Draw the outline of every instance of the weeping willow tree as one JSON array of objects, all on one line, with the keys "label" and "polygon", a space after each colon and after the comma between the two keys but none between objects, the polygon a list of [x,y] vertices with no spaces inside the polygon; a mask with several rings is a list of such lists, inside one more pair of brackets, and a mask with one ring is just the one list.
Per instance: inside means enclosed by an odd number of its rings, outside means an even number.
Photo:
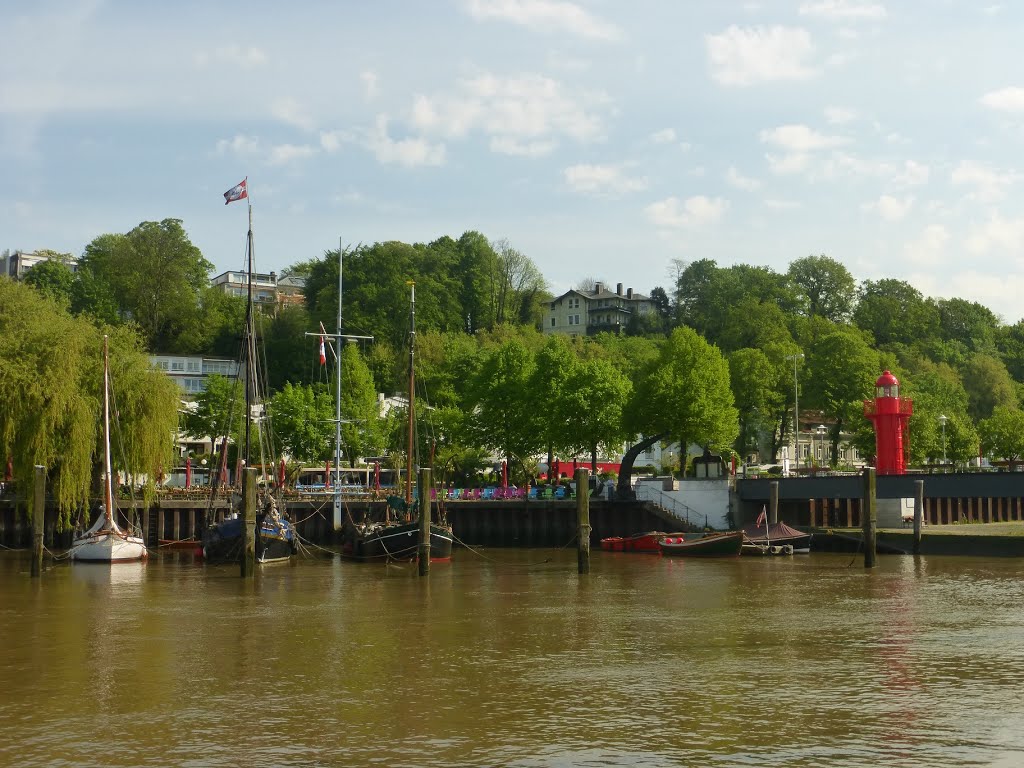
[{"label": "weeping willow tree", "polygon": [[175,383],[159,372],[151,370],[137,335],[128,328],[100,329],[86,319],[73,317],[29,287],[0,277],[0,455],[12,457],[15,480],[22,492],[22,501],[31,509],[34,465],[46,467],[49,487],[59,511],[59,527],[70,527],[74,512],[88,505],[92,483],[102,459],[102,333],[109,333],[112,387],[117,410],[111,419],[119,424],[123,451],[113,450],[114,467],[136,475],[144,473],[150,478],[170,462],[179,399]]}]

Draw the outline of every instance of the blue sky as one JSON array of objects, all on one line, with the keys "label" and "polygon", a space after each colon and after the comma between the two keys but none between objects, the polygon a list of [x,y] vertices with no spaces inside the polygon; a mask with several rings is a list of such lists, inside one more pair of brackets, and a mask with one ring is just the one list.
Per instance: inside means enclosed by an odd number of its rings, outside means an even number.
[{"label": "blue sky", "polygon": [[783,272],[795,258],[824,253],[843,262],[858,280],[892,277],[909,281],[927,295],[978,300],[1012,323],[1024,316],[1024,210],[1019,158],[1024,140],[1024,75],[1019,67],[1024,8],[1011,2],[827,0],[780,2],[703,2],[680,0],[379,0],[375,2],[44,1],[0,4],[5,51],[0,66],[0,248],[80,252],[96,235],[127,231],[142,221],[181,218],[192,240],[219,271],[242,267],[247,213],[243,202],[224,207],[222,193],[247,175],[254,210],[257,268],[277,270],[345,244],[394,239],[418,243],[475,229],[532,257],[556,295],[589,277],[639,290],[670,285],[674,260],[760,264]]}]

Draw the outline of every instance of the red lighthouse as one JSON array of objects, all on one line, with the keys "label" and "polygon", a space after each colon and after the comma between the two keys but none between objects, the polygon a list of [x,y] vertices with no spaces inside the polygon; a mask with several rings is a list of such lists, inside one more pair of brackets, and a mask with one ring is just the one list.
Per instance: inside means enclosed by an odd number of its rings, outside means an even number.
[{"label": "red lighthouse", "polygon": [[876,391],[874,400],[864,400],[864,416],[873,422],[876,438],[876,470],[879,475],[899,475],[905,473],[909,448],[908,421],[913,412],[913,401],[899,396],[899,382],[891,372],[887,370],[876,380]]}]

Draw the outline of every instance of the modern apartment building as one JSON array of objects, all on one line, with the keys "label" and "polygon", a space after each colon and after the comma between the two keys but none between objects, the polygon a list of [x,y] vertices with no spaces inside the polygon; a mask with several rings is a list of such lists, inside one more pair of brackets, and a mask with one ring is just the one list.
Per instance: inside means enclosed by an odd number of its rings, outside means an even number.
[{"label": "modern apartment building", "polygon": [[207,377],[212,374],[218,374],[235,379],[239,373],[239,361],[191,355],[151,355],[150,360],[153,367],[164,371],[179,384],[184,393],[195,394],[205,391]]}]

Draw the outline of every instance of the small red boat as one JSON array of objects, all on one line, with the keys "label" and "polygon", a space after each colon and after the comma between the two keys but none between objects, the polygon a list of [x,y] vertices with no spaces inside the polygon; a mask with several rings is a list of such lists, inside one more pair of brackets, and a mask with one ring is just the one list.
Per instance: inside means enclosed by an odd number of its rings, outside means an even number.
[{"label": "small red boat", "polygon": [[640,552],[655,553],[659,552],[659,540],[667,536],[683,536],[683,534],[669,534],[657,531],[639,533],[629,537],[610,537],[602,539],[600,543],[602,548],[607,551],[626,552]]}]

